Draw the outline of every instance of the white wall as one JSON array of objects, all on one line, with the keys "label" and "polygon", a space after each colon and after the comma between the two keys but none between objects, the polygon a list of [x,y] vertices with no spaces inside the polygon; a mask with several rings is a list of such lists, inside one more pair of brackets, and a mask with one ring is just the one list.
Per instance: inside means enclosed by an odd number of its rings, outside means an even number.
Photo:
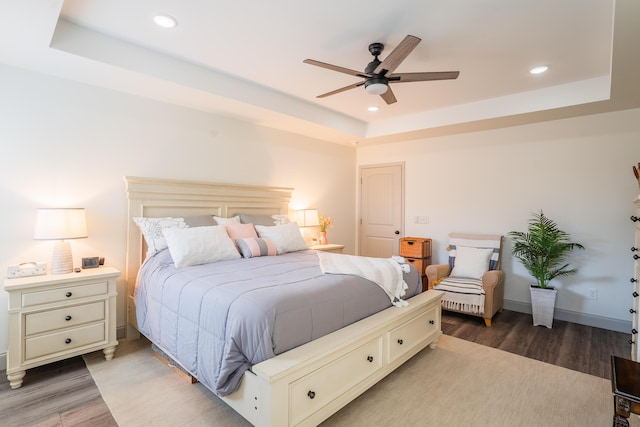
[{"label": "white wall", "polygon": [[[525,230],[531,213],[541,209],[576,241],[586,245],[586,250],[575,253],[570,261],[580,269],[577,275],[555,280],[555,286],[560,289],[556,306],[558,311],[578,321],[585,317],[620,325],[627,331],[631,329],[629,309],[632,305],[632,287],[629,281],[633,274],[632,252],[634,225],[628,218],[634,213],[632,201],[638,196],[639,189],[631,167],[640,161],[640,109],[625,111],[495,130],[479,132],[379,146],[358,148],[358,165],[404,161],[406,177],[406,236],[434,238],[434,262],[446,263],[447,234],[451,231],[507,234],[510,230]],[[531,281],[526,271],[510,254],[511,242],[507,240],[503,260],[506,277],[505,298],[514,309],[530,303],[528,285]],[[412,220],[419,215],[429,217],[429,224],[417,224]],[[588,289],[597,289],[598,300],[587,299]]]},{"label": "white wall", "polygon": [[[328,232],[331,242],[344,243],[346,253],[355,251],[355,188],[355,149],[253,125],[229,118],[208,114],[16,69],[0,65],[0,198],[2,205],[0,212],[0,275],[4,277],[8,266],[31,260],[50,262],[52,242],[32,240],[36,207],[71,206],[86,207],[89,238],[71,241],[76,266],[85,256],[105,256],[106,263],[124,271],[127,208],[123,175],[294,187],[292,208],[313,207],[334,219],[335,226]],[[0,290],[0,370],[4,367],[2,356],[7,347],[7,294]],[[122,276],[118,282],[118,326],[124,326],[124,284]]]}]

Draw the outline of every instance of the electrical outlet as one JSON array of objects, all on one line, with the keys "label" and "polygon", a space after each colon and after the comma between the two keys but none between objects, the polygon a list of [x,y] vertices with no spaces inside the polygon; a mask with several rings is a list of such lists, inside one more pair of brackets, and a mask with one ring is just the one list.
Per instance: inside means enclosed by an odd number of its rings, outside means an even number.
[{"label": "electrical outlet", "polygon": [[591,288],[590,288],[588,292],[588,298],[590,299],[597,300],[598,298],[598,293],[597,289]]}]

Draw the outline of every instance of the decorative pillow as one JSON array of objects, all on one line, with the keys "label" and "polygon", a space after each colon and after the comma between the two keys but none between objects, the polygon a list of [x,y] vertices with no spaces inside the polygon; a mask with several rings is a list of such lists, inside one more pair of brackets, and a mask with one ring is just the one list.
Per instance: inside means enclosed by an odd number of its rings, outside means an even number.
[{"label": "decorative pillow", "polygon": [[244,258],[248,258],[264,256],[272,256],[277,255],[277,250],[274,244],[270,239],[264,238],[256,238],[242,238],[235,240],[235,242],[241,254]]},{"label": "decorative pillow", "polygon": [[163,229],[163,233],[168,245],[169,250],[176,267],[196,265],[224,260],[240,258],[239,254],[234,243],[227,234],[225,226],[207,226],[203,227],[183,228],[184,229],[172,228]]},{"label": "decorative pillow", "polygon": [[238,216],[234,216],[230,218],[226,218],[215,216],[213,218],[215,221],[217,225],[223,225],[239,223],[241,222],[239,217]]},{"label": "decorative pillow", "polygon": [[283,215],[277,214],[279,215],[273,215],[270,217],[274,220],[274,224],[277,225],[287,224],[291,222],[288,216],[287,215]]},{"label": "decorative pillow", "polygon": [[167,248],[167,243],[162,231],[163,229],[170,228],[175,228],[182,229],[188,227],[183,218],[176,218],[170,217],[156,218],[136,217],[132,219],[140,229],[147,244],[147,257],[154,255],[160,251]]},{"label": "decorative pillow", "polygon": [[257,238],[258,236],[253,224],[234,224],[227,224],[226,229],[227,233],[232,240],[247,238]]},{"label": "decorative pillow", "polygon": [[268,226],[275,226],[275,220],[269,215],[252,215],[240,213],[236,215],[238,215],[241,223],[246,224],[250,223],[255,225]]},{"label": "decorative pillow", "polygon": [[296,222],[274,226],[268,226],[254,225],[259,237],[271,239],[277,248],[277,254],[282,254],[284,253],[308,249]]},{"label": "decorative pillow", "polygon": [[479,248],[460,246],[456,246],[456,254],[454,267],[449,277],[461,277],[481,279],[484,273],[488,271],[489,267],[489,262],[494,249],[490,248]]},{"label": "decorative pillow", "polygon": [[194,216],[186,216],[183,218],[185,223],[188,227],[213,226],[217,225],[212,215],[198,215]]}]

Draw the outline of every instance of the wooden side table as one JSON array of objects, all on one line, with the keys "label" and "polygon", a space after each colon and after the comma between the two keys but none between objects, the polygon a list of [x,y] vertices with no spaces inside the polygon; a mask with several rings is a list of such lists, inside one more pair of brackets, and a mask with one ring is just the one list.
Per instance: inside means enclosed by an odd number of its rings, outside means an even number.
[{"label": "wooden side table", "polygon": [[420,273],[422,281],[422,290],[424,291],[428,289],[428,282],[425,269],[431,262],[431,238],[409,237],[400,238],[400,256],[404,257],[407,262],[414,265]]},{"label": "wooden side table", "polygon": [[620,426],[629,427],[628,419],[631,413],[640,414],[640,363],[615,356],[611,356],[612,374],[612,390],[614,397],[614,413],[613,426],[616,427]]}]

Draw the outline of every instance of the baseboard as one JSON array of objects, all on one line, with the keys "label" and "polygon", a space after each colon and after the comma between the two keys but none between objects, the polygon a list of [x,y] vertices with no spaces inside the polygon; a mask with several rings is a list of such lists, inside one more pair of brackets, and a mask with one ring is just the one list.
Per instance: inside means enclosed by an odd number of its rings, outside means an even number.
[{"label": "baseboard", "polygon": [[[632,325],[632,321],[624,321],[600,316],[592,315],[556,308],[554,314],[554,319],[610,330],[625,333],[631,333]],[[531,303],[525,303],[517,301],[508,300],[504,300],[504,309],[518,312],[532,314]]]},{"label": "baseboard", "polygon": [[116,337],[118,340],[127,338],[126,337],[126,326],[118,326],[116,329]]},{"label": "baseboard", "polygon": [[7,356],[6,352],[4,353],[0,353],[0,370],[6,370],[7,366]]}]

